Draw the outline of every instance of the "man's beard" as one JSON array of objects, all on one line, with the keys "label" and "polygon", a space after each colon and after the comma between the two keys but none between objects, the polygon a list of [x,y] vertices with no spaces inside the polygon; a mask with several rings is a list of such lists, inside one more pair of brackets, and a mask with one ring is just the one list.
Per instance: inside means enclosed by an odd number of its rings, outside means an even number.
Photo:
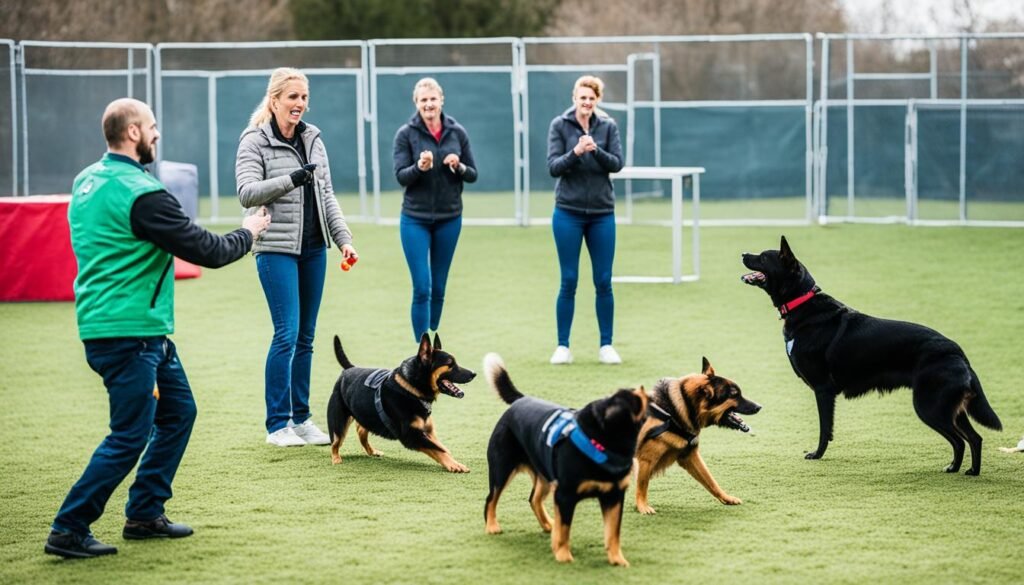
[{"label": "man's beard", "polygon": [[140,164],[145,165],[154,161],[155,159],[154,155],[155,145],[151,145],[141,142],[136,145],[136,152],[139,158]]}]

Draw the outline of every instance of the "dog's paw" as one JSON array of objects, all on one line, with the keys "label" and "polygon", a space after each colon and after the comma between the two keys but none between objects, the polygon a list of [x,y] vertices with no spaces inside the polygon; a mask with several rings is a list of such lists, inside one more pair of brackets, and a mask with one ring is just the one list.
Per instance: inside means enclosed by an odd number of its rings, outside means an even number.
[{"label": "dog's paw", "polygon": [[446,471],[453,473],[469,473],[470,469],[466,466],[456,461],[452,460],[451,463],[446,464],[445,467]]},{"label": "dog's paw", "polygon": [[971,468],[971,469],[966,470],[965,475],[970,476],[976,476],[980,475],[980,469]]},{"label": "dog's paw", "polygon": [[947,473],[955,473],[960,470],[961,464],[957,463],[952,463],[943,469]]},{"label": "dog's paw", "polygon": [[742,499],[726,494],[718,499],[725,505],[738,505],[742,504]]},{"label": "dog's paw", "polygon": [[637,504],[637,510],[640,514],[645,515],[652,515],[656,514],[656,510],[650,505],[645,503],[646,504]]},{"label": "dog's paw", "polygon": [[557,562],[564,563],[570,563],[574,561],[573,555],[572,555],[570,550],[566,547],[567,548],[558,549],[554,551],[554,555]]},{"label": "dog's paw", "polygon": [[817,460],[821,458],[822,456],[823,455],[816,451],[811,451],[813,452],[807,452],[805,455],[805,459],[810,460]]},{"label": "dog's paw", "polygon": [[336,455],[332,455],[331,457],[332,463],[333,465],[337,465],[342,463],[342,459],[341,457]]},{"label": "dog's paw", "polygon": [[629,567],[630,564],[621,553],[613,556],[614,555],[609,554],[608,561],[610,565],[616,566]]},{"label": "dog's paw", "polygon": [[500,526],[496,523],[492,524],[488,524],[484,527],[487,534],[494,535],[501,534],[502,530]]}]

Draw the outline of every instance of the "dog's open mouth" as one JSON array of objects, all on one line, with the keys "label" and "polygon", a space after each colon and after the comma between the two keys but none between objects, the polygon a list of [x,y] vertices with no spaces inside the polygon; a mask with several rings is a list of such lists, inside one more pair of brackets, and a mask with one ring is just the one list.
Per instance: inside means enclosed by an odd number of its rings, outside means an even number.
[{"label": "dog's open mouth", "polygon": [[734,411],[730,410],[724,415],[719,422],[720,425],[747,433],[750,431],[750,427],[746,425],[742,418]]},{"label": "dog's open mouth", "polygon": [[757,286],[763,286],[766,282],[766,277],[764,273],[756,271],[741,275],[741,279],[745,284]]},{"label": "dog's open mouth", "polygon": [[446,379],[441,379],[439,382],[439,388],[443,393],[456,398],[464,398],[464,392],[453,383]]}]

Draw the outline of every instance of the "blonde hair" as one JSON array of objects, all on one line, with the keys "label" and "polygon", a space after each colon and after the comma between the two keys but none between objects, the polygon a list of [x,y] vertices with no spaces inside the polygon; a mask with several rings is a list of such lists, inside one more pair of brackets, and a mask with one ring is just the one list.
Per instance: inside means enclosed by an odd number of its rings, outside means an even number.
[{"label": "blonde hair", "polygon": [[[603,81],[599,77],[591,75],[583,75],[576,80],[573,89],[573,98],[575,98],[579,89],[583,87],[591,89],[593,91],[598,102],[602,99],[605,85]],[[608,118],[609,116],[605,111],[595,106],[594,113],[603,118]]]},{"label": "blonde hair", "polygon": [[443,99],[444,93],[442,87],[434,78],[426,77],[418,80],[414,87],[412,97],[414,103],[416,103],[418,92],[422,89],[432,89],[437,91]]},{"label": "blonde hair", "polygon": [[265,95],[250,117],[249,126],[253,127],[257,127],[269,121],[273,115],[270,106],[271,99],[278,98],[283,93],[288,82],[295,80],[299,80],[308,86],[308,77],[297,69],[288,67],[282,67],[274,70],[271,75],[267,86],[267,90]]}]

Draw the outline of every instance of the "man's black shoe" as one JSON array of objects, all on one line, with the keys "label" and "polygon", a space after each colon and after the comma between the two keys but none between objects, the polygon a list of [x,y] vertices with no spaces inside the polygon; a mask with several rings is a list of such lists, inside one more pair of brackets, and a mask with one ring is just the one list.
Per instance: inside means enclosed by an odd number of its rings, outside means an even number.
[{"label": "man's black shoe", "polygon": [[184,524],[172,523],[164,514],[153,520],[143,521],[127,520],[123,529],[123,538],[130,540],[139,540],[155,538],[179,538],[193,535],[193,529]]},{"label": "man's black shoe", "polygon": [[102,543],[90,535],[84,537],[68,532],[61,532],[54,530],[49,535],[44,549],[45,553],[56,555],[66,558],[89,558],[117,553],[116,547]]}]

